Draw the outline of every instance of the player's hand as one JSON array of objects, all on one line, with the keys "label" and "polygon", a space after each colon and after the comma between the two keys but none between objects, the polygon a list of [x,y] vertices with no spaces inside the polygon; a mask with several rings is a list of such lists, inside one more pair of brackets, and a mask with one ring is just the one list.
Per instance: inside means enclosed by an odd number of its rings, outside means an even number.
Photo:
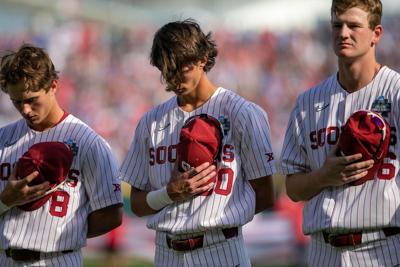
[{"label": "player's hand", "polygon": [[167,185],[167,191],[170,198],[174,201],[181,201],[186,200],[194,196],[210,190],[213,188],[214,184],[213,182],[209,182],[209,180],[216,176],[216,167],[207,162],[206,162],[193,169],[183,173],[179,172],[176,165],[171,175],[171,179]]},{"label": "player's hand", "polygon": [[334,147],[328,154],[324,164],[320,170],[320,181],[326,186],[338,186],[352,182],[360,179],[367,175],[369,169],[373,167],[374,160],[369,160],[357,162],[363,157],[361,153],[356,154],[347,156],[337,156],[338,147]]},{"label": "player's hand", "polygon": [[0,198],[4,204],[10,207],[25,204],[32,201],[37,199],[43,196],[49,188],[49,182],[45,182],[37,185],[31,186],[28,185],[31,181],[37,177],[39,173],[36,170],[27,176],[21,179],[16,179],[15,168],[11,174],[6,185],[4,190],[0,193]]}]

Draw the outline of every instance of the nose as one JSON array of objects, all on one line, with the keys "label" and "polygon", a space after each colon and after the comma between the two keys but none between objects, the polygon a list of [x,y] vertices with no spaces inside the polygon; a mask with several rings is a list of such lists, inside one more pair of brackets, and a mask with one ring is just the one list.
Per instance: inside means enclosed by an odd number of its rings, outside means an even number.
[{"label": "nose", "polygon": [[25,116],[29,114],[32,110],[31,106],[30,105],[30,104],[23,103],[22,105],[21,103],[20,110],[21,114]]},{"label": "nose", "polygon": [[349,30],[350,30],[348,26],[345,24],[343,24],[338,30],[338,35],[343,39],[345,39],[349,37]]}]

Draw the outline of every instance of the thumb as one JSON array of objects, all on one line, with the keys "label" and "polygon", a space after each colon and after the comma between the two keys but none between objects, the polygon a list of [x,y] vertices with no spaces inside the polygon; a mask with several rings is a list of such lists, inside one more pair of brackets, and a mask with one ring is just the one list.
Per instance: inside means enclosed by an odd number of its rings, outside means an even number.
[{"label": "thumb", "polygon": [[16,168],[14,168],[11,172],[10,177],[8,179],[9,181],[13,180],[17,180],[16,175]]},{"label": "thumb", "polygon": [[340,153],[340,149],[338,145],[335,145],[328,153],[328,157],[336,157],[341,156]]}]

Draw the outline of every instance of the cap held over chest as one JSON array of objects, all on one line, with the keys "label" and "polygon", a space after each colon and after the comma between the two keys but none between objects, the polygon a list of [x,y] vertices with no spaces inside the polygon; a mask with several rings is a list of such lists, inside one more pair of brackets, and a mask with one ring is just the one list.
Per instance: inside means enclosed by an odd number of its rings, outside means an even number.
[{"label": "cap held over chest", "polygon": [[[54,188],[61,183],[64,182],[67,176],[73,160],[73,153],[67,145],[61,142],[43,142],[32,145],[23,155],[18,161],[17,164],[16,175],[17,179],[21,179],[36,171],[40,172],[37,177],[29,183],[29,186],[40,184],[46,181],[50,182],[50,188]],[[47,194],[43,197],[23,205],[17,206],[24,211],[30,211],[38,209],[46,203],[52,194]]]},{"label": "cap held over chest", "polygon": [[180,171],[188,171],[192,168],[194,168],[206,162],[213,164],[219,157],[221,150],[223,134],[222,127],[219,121],[215,118],[206,114],[201,114],[189,118],[185,123],[180,132],[180,139],[177,148],[177,157]]},{"label": "cap held over chest", "polygon": [[390,126],[380,114],[370,111],[364,110],[360,110],[351,115],[345,124],[339,140],[339,146],[340,152],[345,156],[360,153],[364,156],[359,161],[374,159],[374,166],[368,170],[368,174],[364,177],[350,184],[351,185],[359,185],[369,180],[373,179],[376,173],[382,164],[387,154],[390,140]]}]

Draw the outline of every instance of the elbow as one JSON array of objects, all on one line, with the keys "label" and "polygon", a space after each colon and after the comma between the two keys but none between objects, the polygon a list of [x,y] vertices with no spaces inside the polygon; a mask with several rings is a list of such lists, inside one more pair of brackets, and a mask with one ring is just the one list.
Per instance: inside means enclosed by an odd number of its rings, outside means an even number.
[{"label": "elbow", "polygon": [[131,210],[135,216],[136,215],[138,217],[143,217],[147,215],[145,211],[144,212],[143,208],[141,208],[136,205],[131,205]]},{"label": "elbow", "polygon": [[288,197],[294,202],[298,202],[303,200],[297,195],[293,192],[287,188],[287,193]]},{"label": "elbow", "polygon": [[286,179],[286,193],[289,198],[294,202],[296,202],[303,201],[303,200],[299,194],[298,190],[295,185],[292,184],[292,180],[290,176],[287,176]]},{"label": "elbow", "polygon": [[112,226],[112,229],[114,229],[122,225],[123,220],[122,211],[121,214],[119,214],[114,223]]}]

